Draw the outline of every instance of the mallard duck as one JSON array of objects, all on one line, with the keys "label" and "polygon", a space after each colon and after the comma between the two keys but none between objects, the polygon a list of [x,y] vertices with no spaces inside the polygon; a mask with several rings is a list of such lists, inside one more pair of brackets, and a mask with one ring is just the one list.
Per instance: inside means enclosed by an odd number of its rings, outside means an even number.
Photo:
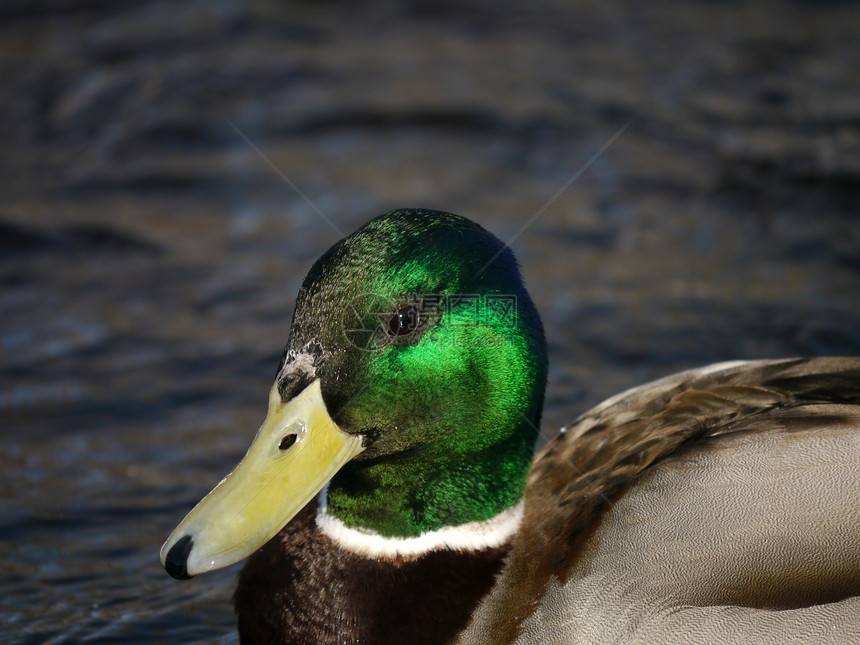
[{"label": "mallard duck", "polygon": [[534,459],[548,366],[542,325],[508,247],[474,222],[448,213],[400,209],[380,216],[333,246],[313,265],[298,294],[289,339],[269,395],[268,414],[242,462],[185,517],[160,550],[161,564],[175,578],[186,578],[249,558],[239,576],[234,601],[242,643],[409,643],[611,643],[860,642],[860,358],[824,358],[722,363],[668,377],[613,397],[566,426]]}]

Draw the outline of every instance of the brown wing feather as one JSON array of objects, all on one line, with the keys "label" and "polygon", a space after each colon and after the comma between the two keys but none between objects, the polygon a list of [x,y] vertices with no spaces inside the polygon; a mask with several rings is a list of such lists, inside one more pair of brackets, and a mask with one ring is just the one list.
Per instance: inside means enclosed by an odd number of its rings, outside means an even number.
[{"label": "brown wing feather", "polygon": [[692,450],[723,434],[759,432],[776,427],[783,431],[800,432],[809,429],[860,417],[860,358],[822,358],[751,362],[719,370],[700,370],[679,374],[633,390],[591,410],[564,429],[536,458],[529,476],[524,523],[498,584],[482,605],[462,642],[472,642],[469,635],[491,635],[494,643],[511,643],[518,637],[522,622],[536,610],[552,577],[563,581],[577,560],[581,546],[603,511],[659,461],[680,451]]}]

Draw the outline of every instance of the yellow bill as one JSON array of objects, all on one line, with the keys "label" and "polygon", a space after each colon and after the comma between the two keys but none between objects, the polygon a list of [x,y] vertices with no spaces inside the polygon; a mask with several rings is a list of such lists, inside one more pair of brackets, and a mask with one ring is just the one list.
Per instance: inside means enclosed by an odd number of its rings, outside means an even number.
[{"label": "yellow bill", "polygon": [[315,496],[340,468],[363,449],[361,437],[343,432],[330,417],[322,399],[320,383],[317,378],[289,403],[282,402],[275,385],[270,392],[268,414],[247,453],[238,466],[207,495],[184,519],[160,549],[160,561],[169,574],[177,578],[186,578],[232,564],[246,557],[267,542]]}]

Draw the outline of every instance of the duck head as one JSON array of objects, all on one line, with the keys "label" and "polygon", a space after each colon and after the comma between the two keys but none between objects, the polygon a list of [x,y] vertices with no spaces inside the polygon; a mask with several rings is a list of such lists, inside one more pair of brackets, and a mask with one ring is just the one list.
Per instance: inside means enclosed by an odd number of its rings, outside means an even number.
[{"label": "duck head", "polygon": [[289,338],[269,399],[268,415],[242,462],[186,516],[160,549],[161,562],[173,577],[185,578],[237,562],[265,544],[326,486],[326,512],[348,526],[388,537],[413,537],[445,527],[489,519],[517,503],[522,497],[538,431],[546,378],[546,351],[541,321],[524,287],[513,254],[501,241],[470,220],[436,211],[398,210],[379,216],[329,249],[312,267],[299,292]]}]

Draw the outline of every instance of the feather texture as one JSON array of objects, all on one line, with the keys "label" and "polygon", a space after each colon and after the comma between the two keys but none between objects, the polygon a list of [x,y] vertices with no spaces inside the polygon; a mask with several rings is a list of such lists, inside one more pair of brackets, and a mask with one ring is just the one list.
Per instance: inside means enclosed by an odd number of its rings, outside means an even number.
[{"label": "feather texture", "polygon": [[812,359],[758,362],[682,373],[638,388],[581,416],[539,454],[529,476],[524,524],[497,584],[479,609],[460,643],[563,642],[765,642],[800,642],[814,634],[818,642],[845,642],[846,630],[859,639],[860,547],[860,359]]}]

